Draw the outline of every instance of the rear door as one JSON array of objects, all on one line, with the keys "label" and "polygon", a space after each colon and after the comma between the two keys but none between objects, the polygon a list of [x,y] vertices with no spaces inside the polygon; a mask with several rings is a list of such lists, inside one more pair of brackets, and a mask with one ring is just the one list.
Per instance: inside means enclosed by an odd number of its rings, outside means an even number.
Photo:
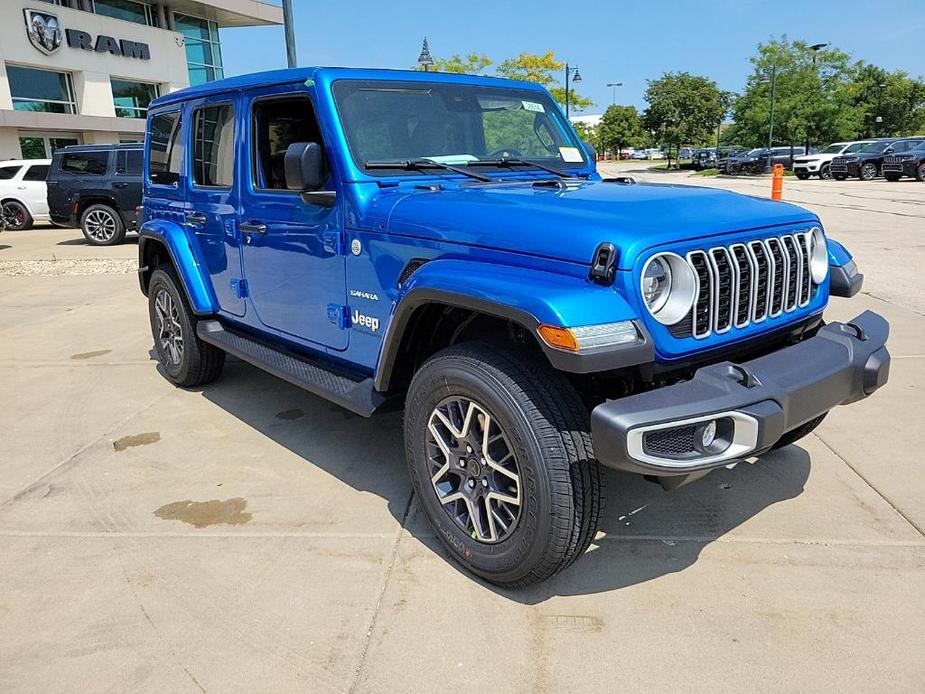
[{"label": "rear door", "polygon": [[136,209],[141,204],[142,198],[142,172],[143,152],[142,148],[117,149],[113,182],[113,196],[125,222],[130,226],[135,225]]},{"label": "rear door", "polygon": [[187,150],[190,154],[186,166],[189,187],[187,195],[189,206],[185,219],[188,228],[198,239],[221,310],[236,316],[244,316],[246,307],[241,261],[241,237],[237,223],[239,194],[234,182],[238,127],[236,123],[238,94],[217,96],[195,101],[190,104]]},{"label": "rear door", "polygon": [[46,219],[48,214],[46,179],[50,168],[47,162],[30,164],[22,175],[22,179],[17,183],[17,187],[35,219]]},{"label": "rear door", "polygon": [[[309,89],[301,84],[284,89],[277,86],[248,93],[241,104],[247,111],[248,131],[245,146],[252,165],[239,167],[242,201],[239,225],[243,240],[242,258],[253,315],[248,310],[248,322],[305,341],[337,350],[347,349],[349,335],[346,325],[346,296],[342,209],[340,203],[330,207],[303,202],[298,192],[286,190],[283,160],[286,149],[293,142],[317,142],[323,146],[323,138]],[[328,184],[333,186],[333,175]]]}]

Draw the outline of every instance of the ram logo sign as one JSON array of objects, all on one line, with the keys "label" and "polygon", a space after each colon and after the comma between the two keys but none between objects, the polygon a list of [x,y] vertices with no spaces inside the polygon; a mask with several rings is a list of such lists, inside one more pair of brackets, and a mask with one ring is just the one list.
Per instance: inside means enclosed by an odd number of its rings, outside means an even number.
[{"label": "ram logo sign", "polygon": [[34,47],[46,55],[51,55],[60,48],[62,41],[62,33],[56,14],[30,9],[24,9],[25,19],[28,38]]}]

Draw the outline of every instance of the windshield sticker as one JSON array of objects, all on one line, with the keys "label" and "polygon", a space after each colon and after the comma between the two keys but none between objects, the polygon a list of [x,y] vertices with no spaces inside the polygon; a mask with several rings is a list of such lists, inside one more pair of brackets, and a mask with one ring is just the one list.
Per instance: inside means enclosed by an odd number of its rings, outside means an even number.
[{"label": "windshield sticker", "polygon": [[540,113],[544,113],[545,111],[543,105],[539,103],[527,101],[522,101],[522,105],[524,110]]},{"label": "windshield sticker", "polygon": [[566,162],[582,162],[582,156],[580,150],[574,147],[568,147],[560,146],[559,151],[563,161]]}]

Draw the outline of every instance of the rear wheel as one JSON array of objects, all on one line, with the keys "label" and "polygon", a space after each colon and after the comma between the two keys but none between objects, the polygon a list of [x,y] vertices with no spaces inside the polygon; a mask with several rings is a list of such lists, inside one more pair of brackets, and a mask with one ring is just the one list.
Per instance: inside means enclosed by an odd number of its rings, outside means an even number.
[{"label": "rear wheel", "polygon": [[81,215],[80,224],[84,236],[91,245],[103,246],[116,245],[123,241],[125,234],[124,224],[118,212],[110,206],[103,204],[95,204],[88,207]]},{"label": "rear wheel", "polygon": [[414,377],[407,396],[404,425],[406,456],[412,482],[422,509],[450,554],[470,571],[497,585],[516,587],[539,582],[563,570],[585,552],[596,530],[602,506],[601,470],[592,453],[588,411],[569,382],[537,356],[520,353],[514,354],[486,344],[470,343],[443,350],[425,363]]},{"label": "rear wheel", "polygon": [[7,229],[12,230],[27,230],[31,228],[33,224],[33,220],[27,208],[21,203],[17,201],[9,201],[3,204],[2,212]]},{"label": "rear wheel", "polygon": [[859,173],[859,179],[867,181],[872,180],[878,176],[878,168],[876,164],[872,162],[866,162],[861,167]]},{"label": "rear wheel", "polygon": [[226,353],[216,347],[200,340],[195,332],[196,321],[177,276],[172,267],[161,265],[152,274],[148,289],[149,317],[157,355],[167,377],[175,386],[190,387],[204,385],[218,378],[223,368]]}]

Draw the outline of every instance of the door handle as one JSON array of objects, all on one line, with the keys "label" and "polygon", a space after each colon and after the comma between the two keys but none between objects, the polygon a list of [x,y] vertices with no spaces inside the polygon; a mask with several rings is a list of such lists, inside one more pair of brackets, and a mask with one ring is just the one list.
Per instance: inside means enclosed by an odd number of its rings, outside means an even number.
[{"label": "door handle", "polygon": [[207,217],[203,214],[199,213],[187,213],[185,219],[187,224],[197,227],[201,227],[206,225],[208,221]]},{"label": "door handle", "polygon": [[266,234],[267,228],[265,224],[257,222],[242,222],[239,226],[242,233],[249,234]]}]

